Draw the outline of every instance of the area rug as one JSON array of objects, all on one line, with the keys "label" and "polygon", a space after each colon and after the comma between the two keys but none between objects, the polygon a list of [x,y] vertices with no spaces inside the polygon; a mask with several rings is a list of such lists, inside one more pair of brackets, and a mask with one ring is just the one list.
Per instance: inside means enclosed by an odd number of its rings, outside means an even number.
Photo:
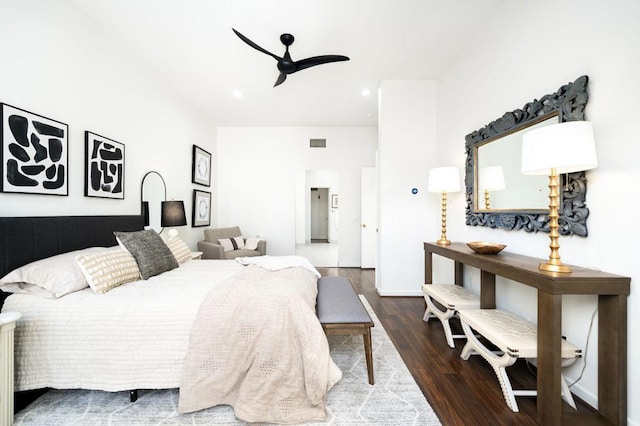
[{"label": "area rug", "polygon": [[[331,390],[327,399],[327,420],[323,422],[309,422],[305,425],[440,425],[439,420],[426,400],[367,301],[361,297],[375,324],[372,333],[375,385],[368,384],[362,336],[329,336],[331,356],[342,371],[343,377]],[[112,392],[77,390],[50,390],[16,415],[15,422],[16,426],[35,425],[40,426],[55,425],[108,426],[157,425],[242,425],[246,423],[237,419],[230,406],[219,406],[189,414],[178,414],[178,389],[161,390],[141,390],[136,403],[130,403],[128,392]]]}]

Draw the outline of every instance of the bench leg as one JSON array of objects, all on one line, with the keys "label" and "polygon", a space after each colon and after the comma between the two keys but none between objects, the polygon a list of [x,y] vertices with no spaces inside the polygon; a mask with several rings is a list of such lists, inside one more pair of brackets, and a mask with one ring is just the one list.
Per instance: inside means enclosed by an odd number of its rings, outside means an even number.
[{"label": "bench leg", "polygon": [[517,358],[513,358],[506,354],[499,356],[493,353],[477,339],[470,326],[463,321],[460,321],[464,332],[467,337],[467,342],[461,354],[462,359],[467,360],[472,353],[476,352],[490,364],[496,375],[500,385],[507,406],[514,412],[518,412],[519,410],[511,384],[505,368],[514,364]]},{"label": "bench leg", "polygon": [[426,303],[427,307],[423,317],[423,321],[428,322],[428,321],[432,315],[439,319],[442,325],[444,330],[447,343],[451,348],[455,348],[454,337],[463,337],[461,336],[453,336],[449,320],[455,315],[455,310],[447,309],[444,311],[439,310],[428,295],[424,296]]},{"label": "bench leg", "polygon": [[369,385],[374,385],[373,361],[372,356],[372,346],[371,333],[371,329],[372,328],[368,327],[363,335],[365,353],[367,368]]}]

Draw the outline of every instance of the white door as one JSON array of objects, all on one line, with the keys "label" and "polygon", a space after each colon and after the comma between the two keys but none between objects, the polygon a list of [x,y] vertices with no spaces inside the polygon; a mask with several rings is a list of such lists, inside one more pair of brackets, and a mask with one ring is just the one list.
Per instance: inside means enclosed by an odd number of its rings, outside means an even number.
[{"label": "white door", "polygon": [[312,188],[311,191],[310,207],[311,219],[310,217],[311,225],[311,240],[321,240],[328,241],[328,215],[329,211],[328,198],[328,188]]},{"label": "white door", "polygon": [[376,167],[364,167],[361,171],[361,268],[376,268],[377,239],[377,198]]}]

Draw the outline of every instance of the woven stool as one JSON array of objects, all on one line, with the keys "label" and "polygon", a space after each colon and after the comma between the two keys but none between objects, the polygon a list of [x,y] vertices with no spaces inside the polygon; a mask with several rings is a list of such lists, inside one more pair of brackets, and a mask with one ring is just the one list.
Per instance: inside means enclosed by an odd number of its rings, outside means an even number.
[{"label": "woven stool", "polygon": [[[458,309],[480,309],[480,304],[479,297],[471,292],[458,285],[448,284],[425,284],[422,287],[427,306],[423,318],[426,323],[432,315],[439,319],[443,326],[447,343],[451,348],[455,348],[453,338],[464,338],[466,335],[453,335],[449,321],[456,313]],[[434,304],[433,299],[441,304],[445,309],[444,311],[440,309]]]},{"label": "woven stool", "polygon": [[[513,365],[518,358],[528,358],[534,360],[537,356],[537,326],[510,312],[494,309],[470,309],[458,311],[459,316],[467,341],[461,353],[461,358],[467,360],[471,354],[476,353],[482,356],[493,368],[500,383],[505,400],[510,409],[515,412],[519,411],[515,396],[537,396],[537,390],[513,390],[506,372],[506,367]],[[581,349],[562,339],[561,346],[562,367],[570,365],[581,355]],[[575,403],[563,375],[561,375],[561,390],[563,399],[575,409]],[[474,331],[493,343],[502,351],[501,355],[492,352],[475,337]]]}]

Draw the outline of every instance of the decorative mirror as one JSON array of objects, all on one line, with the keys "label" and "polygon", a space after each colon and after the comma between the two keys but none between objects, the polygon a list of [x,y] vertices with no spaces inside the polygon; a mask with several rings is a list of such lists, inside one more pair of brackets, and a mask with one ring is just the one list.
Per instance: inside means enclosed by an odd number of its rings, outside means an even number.
[{"label": "decorative mirror", "polygon": [[[527,232],[549,232],[548,203],[548,178],[543,176],[525,176],[520,173],[522,135],[528,131],[557,122],[584,120],[584,109],[588,101],[587,86],[589,77],[585,75],[559,88],[557,92],[543,96],[540,100],[533,99],[522,108],[510,112],[466,136],[465,188],[466,192],[466,224],[472,226],[484,226],[509,230],[523,229]],[[561,176],[561,200],[559,208],[559,234],[587,236],[586,220],[589,213],[586,203],[586,184],[585,171]]]},{"label": "decorative mirror", "polygon": [[149,171],[143,177],[141,185],[141,213],[144,218],[145,229],[153,229],[160,234],[164,228],[161,225],[161,203],[166,200],[166,185],[162,176],[157,171]]}]

